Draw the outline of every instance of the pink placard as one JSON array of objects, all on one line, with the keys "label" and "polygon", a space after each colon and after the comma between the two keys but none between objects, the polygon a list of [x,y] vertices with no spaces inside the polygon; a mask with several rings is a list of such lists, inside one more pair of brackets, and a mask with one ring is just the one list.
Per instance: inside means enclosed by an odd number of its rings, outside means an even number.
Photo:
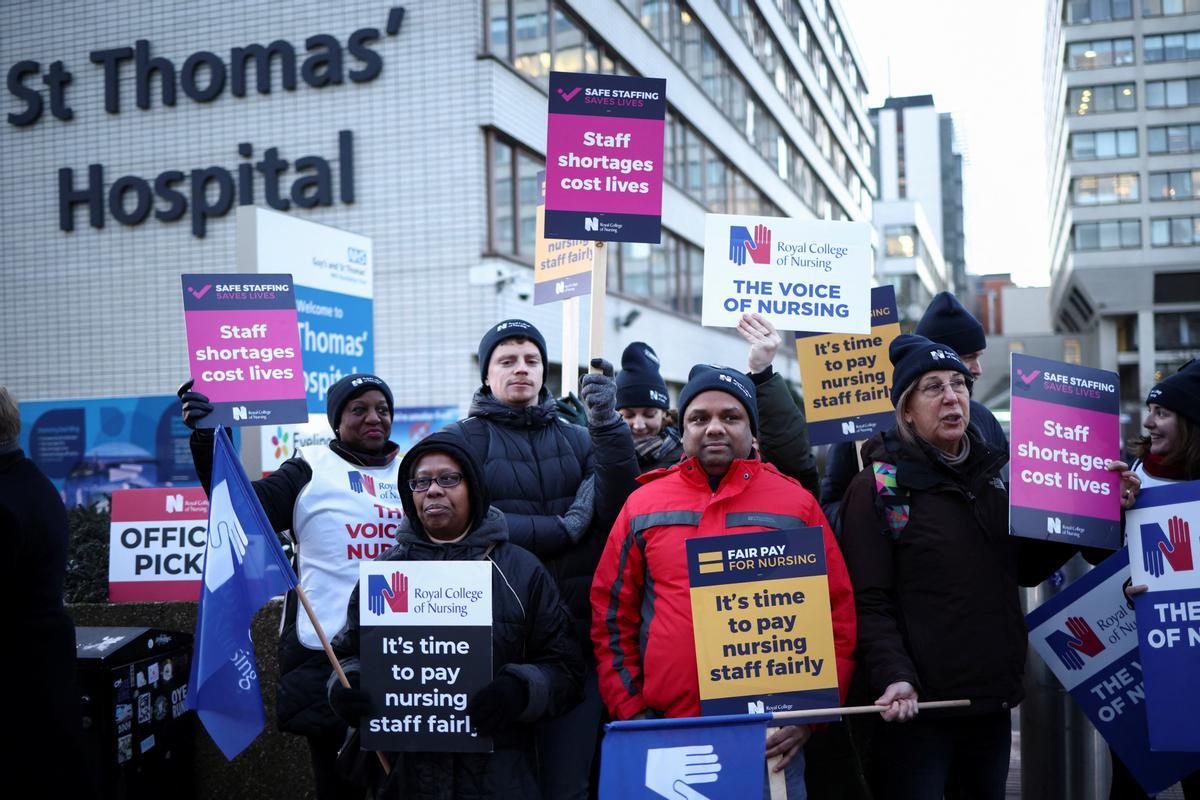
[{"label": "pink placard", "polygon": [[303,368],[298,346],[298,331],[295,311],[257,309],[245,311],[189,311],[185,317],[191,373],[195,378],[195,390],[204,393],[214,402],[255,401],[289,399],[304,395]]},{"label": "pink placard", "polygon": [[[556,134],[547,142],[547,161],[552,167],[546,189],[546,207],[558,210],[590,212],[607,210],[631,214],[657,215],[661,213],[662,195],[662,169],[664,124],[663,120],[550,114],[550,124]],[[588,142],[612,142],[611,147]]]}]

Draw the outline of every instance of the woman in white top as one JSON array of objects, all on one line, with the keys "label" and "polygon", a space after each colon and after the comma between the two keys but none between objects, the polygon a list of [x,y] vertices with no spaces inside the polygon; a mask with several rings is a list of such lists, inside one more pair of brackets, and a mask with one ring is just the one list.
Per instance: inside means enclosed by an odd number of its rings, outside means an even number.
[{"label": "woman in white top", "polygon": [[[331,639],[346,628],[347,601],[357,581],[359,560],[372,560],[391,548],[403,513],[398,486],[398,446],[390,440],[394,398],[386,383],[372,374],[353,374],[340,379],[328,392],[327,415],[335,437],[328,445],[302,446],[272,474],[254,482],[256,493],[275,530],[294,540],[297,573],[326,635]],[[334,766],[347,728],[328,706],[324,687],[331,668],[308,616],[298,612],[294,593],[288,594],[280,636],[276,715],[280,731],[306,736],[310,749],[318,800],[363,797],[363,790],[340,780]],[[197,423],[213,409],[206,396],[191,390],[191,381],[179,390],[185,424],[192,429],[191,450],[199,478],[208,492],[212,465],[213,429],[197,428]]]}]

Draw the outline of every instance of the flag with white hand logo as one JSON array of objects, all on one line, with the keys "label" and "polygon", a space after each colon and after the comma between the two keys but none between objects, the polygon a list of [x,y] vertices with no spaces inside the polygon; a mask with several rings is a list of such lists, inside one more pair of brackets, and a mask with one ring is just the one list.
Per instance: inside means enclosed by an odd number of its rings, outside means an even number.
[{"label": "flag with white hand logo", "polygon": [[248,478],[238,461],[223,427],[215,429],[208,534],[188,694],[188,707],[196,710],[207,731],[228,759],[233,759],[257,737],[265,722],[250,627],[254,614],[269,599],[294,587],[298,582]]},{"label": "flag with white hand logo", "polygon": [[744,715],[617,722],[607,725],[602,747],[600,797],[605,798],[670,798],[674,800],[735,800],[762,797],[765,771],[766,724],[771,714]]}]

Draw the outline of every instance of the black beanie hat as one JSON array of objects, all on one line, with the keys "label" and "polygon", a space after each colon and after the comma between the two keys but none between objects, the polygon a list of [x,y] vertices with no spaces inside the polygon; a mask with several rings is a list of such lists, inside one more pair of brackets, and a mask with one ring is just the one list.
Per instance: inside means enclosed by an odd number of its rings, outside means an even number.
[{"label": "black beanie hat", "polygon": [[378,390],[384,395],[390,412],[394,412],[394,404],[392,392],[386,383],[375,375],[367,374],[351,374],[340,379],[327,392],[327,417],[336,440],[339,421],[345,406],[354,398],[370,390]]},{"label": "black beanie hat", "polygon": [[689,372],[688,381],[680,392],[679,402],[681,425],[688,405],[698,394],[712,390],[721,391],[731,395],[745,407],[748,415],[752,434],[757,435],[758,427],[758,412],[755,386],[749,377],[733,368],[716,365],[696,364]]},{"label": "black beanie hat", "polygon": [[416,532],[426,535],[418,515],[413,493],[408,484],[419,460],[429,453],[440,452],[452,457],[459,465],[467,485],[470,502],[470,522],[468,530],[473,530],[483,521],[490,503],[490,498],[483,480],[481,467],[471,452],[464,447],[460,438],[445,431],[440,431],[429,435],[410,448],[401,460],[398,477],[400,496],[405,515]]},{"label": "black beanie hat", "polygon": [[970,354],[986,349],[986,342],[983,327],[950,292],[942,292],[934,297],[915,329],[915,333],[936,343],[953,348],[957,354]]},{"label": "black beanie hat", "polygon": [[518,319],[509,319],[497,324],[488,330],[481,339],[478,350],[481,380],[486,381],[490,357],[495,348],[503,341],[514,338],[525,338],[533,342],[538,347],[544,366],[547,362],[547,356],[545,339],[537,328],[529,322]]},{"label": "black beanie hat", "polygon": [[1200,424],[1200,361],[1192,360],[1183,365],[1176,373],[1167,377],[1151,389],[1146,400],[1146,404],[1156,404],[1185,417],[1193,423]]},{"label": "black beanie hat", "polygon": [[943,370],[957,370],[965,376],[969,388],[974,380],[968,368],[961,360],[958,354],[942,343],[936,343],[923,336],[912,334],[901,334],[894,339],[889,348],[889,357],[893,365],[893,379],[891,393],[892,402],[895,407],[905,389],[927,372]]},{"label": "black beanie hat", "polygon": [[647,407],[659,408],[665,410],[669,410],[669,398],[666,385],[660,373],[660,362],[653,348],[642,342],[633,342],[622,351],[621,370],[616,379],[616,409]]}]

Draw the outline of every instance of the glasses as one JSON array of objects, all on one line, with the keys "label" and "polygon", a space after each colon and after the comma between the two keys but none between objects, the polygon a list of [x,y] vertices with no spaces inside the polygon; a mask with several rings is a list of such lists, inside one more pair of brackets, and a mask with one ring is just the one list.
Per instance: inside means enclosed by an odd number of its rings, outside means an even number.
[{"label": "glasses", "polygon": [[452,488],[459,485],[463,479],[463,475],[458,472],[451,472],[439,475],[435,478],[431,477],[423,477],[411,479],[407,482],[411,491],[415,493],[421,493],[427,491],[435,481],[440,488]]},{"label": "glasses", "polygon": [[951,380],[948,384],[937,382],[920,387],[919,391],[927,398],[934,399],[941,397],[944,393],[947,384],[956,395],[966,395],[969,391],[969,385],[966,380],[957,378]]}]

